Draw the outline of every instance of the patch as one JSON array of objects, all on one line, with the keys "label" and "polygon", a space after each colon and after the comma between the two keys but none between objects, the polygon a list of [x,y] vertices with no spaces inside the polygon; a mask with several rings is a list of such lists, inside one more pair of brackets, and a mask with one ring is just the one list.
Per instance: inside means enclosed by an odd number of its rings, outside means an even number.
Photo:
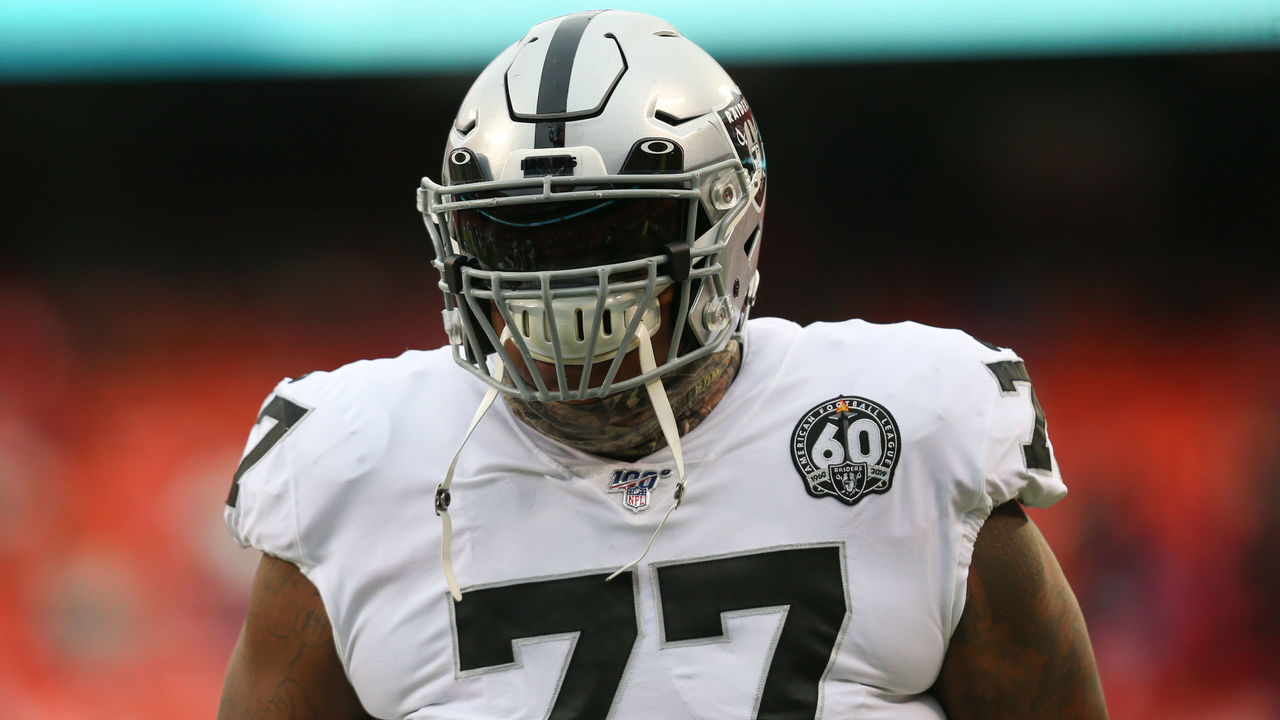
[{"label": "patch", "polygon": [[607,491],[611,494],[622,494],[622,505],[633,512],[639,512],[648,508],[650,504],[650,494],[660,480],[666,479],[672,475],[672,469],[650,470],[639,470],[631,468],[619,468],[612,471]]},{"label": "patch", "polygon": [[814,406],[797,423],[791,438],[791,450],[794,466],[804,481],[807,492],[814,497],[832,496],[849,505],[854,505],[867,495],[886,493],[891,487],[894,473],[901,451],[899,430],[895,420],[885,407],[869,399],[853,396],[838,396]]},{"label": "patch", "polygon": [[766,160],[759,130],[747,101],[735,89],[732,96],[725,108],[718,111],[719,116],[750,179],[751,187],[757,204],[763,204],[765,197],[765,182]]}]

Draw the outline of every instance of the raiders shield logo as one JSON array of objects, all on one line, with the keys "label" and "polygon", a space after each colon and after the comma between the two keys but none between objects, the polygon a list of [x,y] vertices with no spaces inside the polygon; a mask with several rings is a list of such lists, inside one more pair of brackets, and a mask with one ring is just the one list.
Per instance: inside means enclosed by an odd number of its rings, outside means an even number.
[{"label": "raiders shield logo", "polygon": [[886,408],[868,399],[854,396],[839,396],[819,404],[806,413],[796,425],[791,440],[791,449],[794,466],[804,481],[807,492],[814,497],[832,496],[849,505],[854,505],[867,495],[885,493],[891,488],[893,475],[900,453],[900,434],[895,420]]}]

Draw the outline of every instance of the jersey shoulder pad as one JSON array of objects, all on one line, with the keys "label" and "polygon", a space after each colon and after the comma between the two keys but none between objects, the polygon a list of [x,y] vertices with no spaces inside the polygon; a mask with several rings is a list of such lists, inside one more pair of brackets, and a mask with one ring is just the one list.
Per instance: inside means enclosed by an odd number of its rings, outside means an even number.
[{"label": "jersey shoulder pad", "polygon": [[804,327],[799,339],[804,345],[806,357],[834,357],[851,368],[883,367],[890,368],[899,376],[922,373],[932,375],[954,372],[965,372],[967,368],[980,367],[977,361],[981,354],[1000,351],[994,346],[981,342],[960,330],[934,327],[910,321],[883,324],[854,319],[838,322],[817,322]]},{"label": "jersey shoulder pad", "polygon": [[282,380],[263,403],[234,476],[223,517],[237,542],[304,566],[310,564],[303,540],[307,526],[322,520],[328,508],[339,506],[352,486],[381,457],[389,437],[389,421],[379,393],[373,391],[381,361],[360,361],[331,372],[314,372],[295,379]]},{"label": "jersey shoulder pad", "polygon": [[1023,360],[1012,350],[979,340],[961,330],[934,327],[914,322],[875,324],[856,320],[839,323],[819,323],[805,328],[812,344],[807,354],[812,357],[836,357],[849,366],[851,375],[876,378],[875,384],[932,410],[925,416],[937,425],[925,432],[936,445],[929,451],[967,459],[962,466],[972,468],[972,477],[962,477],[955,500],[967,510],[979,506],[991,507],[1015,498],[1035,507],[1051,504],[1066,494],[1048,437],[1045,417]]},{"label": "jersey shoulder pad", "polygon": [[914,339],[912,346],[927,350],[927,361],[935,364],[944,384],[941,394],[961,400],[950,404],[947,409],[984,425],[985,432],[980,465],[982,469],[977,498],[988,508],[1015,499],[1029,506],[1048,506],[1065,496],[1067,489],[1061,478],[1048,434],[1046,418],[1023,359],[1012,350],[981,340],[961,330],[938,328],[916,323],[900,323],[903,332]]}]

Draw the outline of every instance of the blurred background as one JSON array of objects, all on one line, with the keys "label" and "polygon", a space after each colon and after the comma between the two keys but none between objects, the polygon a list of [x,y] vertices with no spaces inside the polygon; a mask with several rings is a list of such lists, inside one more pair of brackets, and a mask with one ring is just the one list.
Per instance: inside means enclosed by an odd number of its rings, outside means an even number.
[{"label": "blurred background", "polygon": [[[1271,247],[1280,235],[1280,2],[960,2],[866,0],[859,2],[730,3],[634,2],[629,7],[664,16],[723,62],[751,101],[765,138],[771,176],[758,312],[807,322],[855,317],[962,327],[1027,359],[1071,495],[1056,507],[1032,513],[1058,554],[1088,619],[1113,718],[1280,718],[1280,576],[1280,378],[1280,285]],[[279,378],[444,342],[427,237],[412,203],[419,177],[438,174],[444,135],[473,74],[536,21],[582,7],[565,2],[447,4],[407,0],[186,3],[15,0],[0,7],[0,719],[213,717],[225,663],[241,623],[256,554],[236,547],[222,526],[221,506],[259,403]]]}]

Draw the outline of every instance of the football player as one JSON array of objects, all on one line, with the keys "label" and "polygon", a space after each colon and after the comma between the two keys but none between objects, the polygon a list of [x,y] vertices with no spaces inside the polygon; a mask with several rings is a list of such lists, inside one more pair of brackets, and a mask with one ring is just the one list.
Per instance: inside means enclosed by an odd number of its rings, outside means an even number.
[{"label": "football player", "polygon": [[953,330],[854,321],[801,327],[779,319],[746,320],[756,294],[767,171],[761,136],[747,101],[717,63],[663,20],[629,12],[594,10],[539,23],[484,69],[465,98],[447,139],[441,183],[424,178],[418,200],[435,250],[449,346],[285,380],[266,398],[224,511],[235,539],[264,553],[225,682],[219,718],[887,718],[1101,718],[1106,712],[1088,636],[1077,603],[1050,550],[1019,505],[1047,506],[1066,494],[1026,368],[1016,355]]}]

